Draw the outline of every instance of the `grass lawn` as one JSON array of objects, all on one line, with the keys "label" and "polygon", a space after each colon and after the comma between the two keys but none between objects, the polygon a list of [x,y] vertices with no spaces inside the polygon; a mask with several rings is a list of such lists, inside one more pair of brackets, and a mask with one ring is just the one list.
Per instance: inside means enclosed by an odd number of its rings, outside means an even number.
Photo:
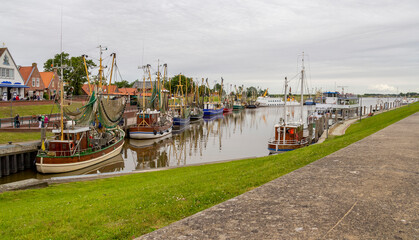
[{"label": "grass lawn", "polygon": [[[45,105],[40,105],[18,106],[14,106],[11,108],[10,106],[4,107],[0,107],[0,118],[8,118],[10,117],[11,109],[13,114],[12,113],[13,118],[16,114],[18,114],[22,117],[23,116],[29,116],[42,114],[59,113],[60,110],[59,105],[55,104],[47,104]],[[73,102],[70,107],[70,109],[74,109],[82,106],[82,103],[78,102]]]},{"label": "grass lawn", "polygon": [[390,111],[367,119],[350,127],[345,135],[335,137],[320,144],[313,145],[283,154],[216,164],[180,168],[162,171],[137,174],[101,180],[54,185],[43,189],[0,193],[0,224],[1,238],[8,239],[125,239],[136,237],[162,227],[250,190],[332,153],[414,113],[419,111],[419,104],[414,104],[409,106]]},{"label": "grass lawn", "polygon": [[[39,132],[30,132],[26,133],[22,132],[1,132],[0,135],[0,144],[5,144],[9,142],[14,142],[14,143],[18,142],[22,142],[36,140],[40,140],[41,138],[41,133]],[[47,132],[47,137],[54,135],[50,132]]]}]

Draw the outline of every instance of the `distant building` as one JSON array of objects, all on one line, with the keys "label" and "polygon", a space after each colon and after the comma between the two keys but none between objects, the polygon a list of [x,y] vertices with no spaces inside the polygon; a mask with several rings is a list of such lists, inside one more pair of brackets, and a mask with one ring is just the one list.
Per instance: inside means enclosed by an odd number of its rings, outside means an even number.
[{"label": "distant building", "polygon": [[44,92],[47,92],[50,99],[54,99],[53,98],[59,91],[59,77],[55,69],[54,72],[40,72],[40,75],[45,88]]},{"label": "distant building", "polygon": [[2,101],[6,101],[14,98],[19,95],[19,98],[23,98],[25,94],[23,89],[27,88],[21,75],[8,49],[9,48],[0,48],[0,91],[1,97],[0,95]]},{"label": "distant building", "polygon": [[44,84],[41,78],[41,76],[36,63],[33,63],[32,66],[21,66],[19,67],[19,71],[24,81],[25,85],[29,87],[25,89],[25,97],[29,97],[31,100],[34,96],[37,98],[43,99],[43,95],[45,88]]},{"label": "distant building", "polygon": [[[144,83],[143,81],[136,80],[133,84],[132,88],[139,89],[140,93],[142,91]],[[150,91],[152,89],[152,85],[151,84],[155,85],[155,81],[145,81],[145,85],[146,91]]]}]

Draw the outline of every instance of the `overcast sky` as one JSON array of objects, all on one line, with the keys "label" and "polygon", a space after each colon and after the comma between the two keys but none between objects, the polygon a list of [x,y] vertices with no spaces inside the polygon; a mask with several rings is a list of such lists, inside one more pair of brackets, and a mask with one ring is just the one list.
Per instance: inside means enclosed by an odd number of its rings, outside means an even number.
[{"label": "overcast sky", "polygon": [[306,56],[306,68],[310,89],[335,90],[335,86],[347,86],[347,91],[357,93],[373,92],[392,93],[399,91],[419,91],[419,0],[344,1],[326,0],[290,1],[273,0],[267,1],[236,1],[226,0],[196,1],[166,0],[133,1],[97,0],[43,1],[0,0],[0,42],[5,43],[17,64],[24,66],[36,61],[41,68],[44,62],[60,51],[61,8],[63,19],[63,50],[73,56],[85,54],[94,59],[99,57],[97,46],[101,44],[109,48],[104,55],[108,63],[111,52],[116,52],[118,65],[123,78],[132,82],[143,75],[138,66],[148,63],[157,69],[157,60],[168,64],[169,77],[180,73],[196,78],[209,78],[211,84],[223,77],[226,84],[267,87],[271,93],[283,92],[284,77],[293,78],[300,67],[296,65],[303,51]]}]

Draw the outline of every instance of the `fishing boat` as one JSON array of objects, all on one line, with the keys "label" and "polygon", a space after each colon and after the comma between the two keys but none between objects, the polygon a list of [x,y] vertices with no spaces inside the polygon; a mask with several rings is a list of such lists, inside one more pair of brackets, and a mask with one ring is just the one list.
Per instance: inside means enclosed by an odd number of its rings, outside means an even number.
[{"label": "fishing boat", "polygon": [[209,92],[209,101],[205,103],[204,102],[204,107],[203,112],[204,110],[204,116],[206,116],[222,114],[224,110],[223,104],[221,102],[222,94],[223,78],[221,84],[221,88],[218,95],[218,102],[215,102],[212,96],[208,83],[208,79],[206,79],[207,88]]},{"label": "fishing boat", "polygon": [[[288,115],[287,110],[287,104],[285,104],[284,109],[284,118],[280,120],[280,122],[274,125],[274,137],[268,141],[268,150],[272,153],[277,153],[285,151],[289,151],[297,149],[308,145],[309,143],[308,138],[303,136],[304,125],[303,118],[303,101],[300,101],[300,106],[301,110],[300,121],[288,122],[287,119]],[[305,73],[304,62],[304,52],[303,55],[302,61],[301,80],[301,99],[303,99],[303,90]],[[287,99],[287,89],[288,85],[287,78],[285,78],[285,96]]]},{"label": "fishing boat", "polygon": [[238,91],[235,85],[235,90],[236,90],[233,103],[233,110],[239,110],[244,109],[246,105],[244,97],[246,95],[243,91],[243,86],[239,87],[240,91]]},{"label": "fishing boat", "polygon": [[204,115],[203,106],[202,101],[203,103],[203,98],[201,101],[201,96],[199,89],[198,84],[196,84],[193,100],[191,106],[191,111],[190,115],[191,115],[190,119],[193,121],[196,121],[202,119]]},{"label": "fishing boat", "polygon": [[[187,102],[187,98],[185,99],[183,92],[183,86],[181,83],[181,77],[179,74],[179,83],[177,86],[177,92],[176,90],[177,97],[175,97],[173,106],[172,104],[171,106],[173,118],[173,125],[179,126],[183,126],[189,124],[191,119],[191,110]],[[187,94],[187,82],[188,80],[186,78],[186,96]]]},{"label": "fishing boat", "polygon": [[246,108],[251,108],[251,109],[259,107],[259,103],[258,103],[256,98],[257,90],[254,88],[250,88],[251,95],[250,99],[247,103]]},{"label": "fishing boat", "polygon": [[[157,80],[154,87],[152,85],[152,94],[150,98],[146,102],[145,83],[145,76],[143,78],[142,109],[137,113],[136,120],[136,125],[129,128],[129,137],[135,139],[146,139],[159,138],[171,134],[172,130],[173,122],[171,116],[166,112],[167,104],[168,100],[167,91],[163,91],[162,86],[160,79],[160,69],[158,63]],[[150,64],[143,67],[145,74],[149,76],[150,84],[151,82]],[[164,64],[164,81],[166,78],[166,72],[167,64]],[[137,97],[140,99],[140,96]]]},{"label": "fishing boat", "polygon": [[225,98],[224,102],[224,106],[223,113],[231,113],[233,110],[233,101],[228,97],[226,98]]},{"label": "fishing boat", "polygon": [[[122,98],[112,97],[107,94],[101,94],[102,88],[101,81],[102,83],[103,71],[102,64],[100,64],[99,71],[99,77],[100,81],[97,89],[92,91],[88,103],[76,111],[72,111],[65,107],[64,108],[63,67],[61,67],[61,89],[60,93],[61,103],[60,111],[61,115],[61,125],[58,129],[53,129],[54,136],[53,140],[46,141],[44,136],[41,140],[41,148],[36,157],[36,167],[38,172],[45,173],[60,173],[73,171],[85,168],[99,163],[116,156],[121,152],[124,142],[125,133],[118,125],[122,118],[124,113],[127,100],[123,96]],[[93,89],[92,88],[88,77],[89,89]],[[100,45],[101,57],[103,48]],[[64,116],[69,121],[64,122]],[[114,64],[115,54],[112,61]]]}]

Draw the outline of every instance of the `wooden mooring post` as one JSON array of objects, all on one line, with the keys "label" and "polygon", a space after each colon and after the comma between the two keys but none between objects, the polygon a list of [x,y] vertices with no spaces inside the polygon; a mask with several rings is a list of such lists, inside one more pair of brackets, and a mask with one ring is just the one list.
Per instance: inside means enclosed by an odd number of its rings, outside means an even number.
[{"label": "wooden mooring post", "polygon": [[26,144],[12,145],[7,145],[1,148],[0,149],[0,177],[7,176],[18,172],[23,170],[32,168],[34,165],[34,160],[38,151],[39,143],[30,143]]}]

